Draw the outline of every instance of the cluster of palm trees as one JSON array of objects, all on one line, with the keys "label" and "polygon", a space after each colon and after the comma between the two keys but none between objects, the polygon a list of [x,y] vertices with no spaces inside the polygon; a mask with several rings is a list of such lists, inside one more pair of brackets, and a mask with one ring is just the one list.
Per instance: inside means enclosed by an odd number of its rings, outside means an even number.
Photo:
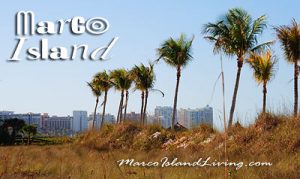
[{"label": "cluster of palm trees", "polygon": [[104,93],[103,102],[103,108],[100,126],[101,129],[104,124],[105,114],[107,99],[108,91],[113,88],[120,92],[121,96],[117,114],[117,123],[122,123],[126,119],[127,109],[129,98],[129,89],[134,85],[133,89],[141,91],[141,99],[142,103],[141,108],[140,122],[144,125],[146,122],[146,114],[147,110],[148,96],[150,91],[159,91],[164,95],[161,91],[153,88],[155,82],[154,65],[150,63],[147,65],[142,64],[140,65],[135,65],[131,70],[127,70],[123,68],[117,69],[107,72],[105,70],[94,75],[93,79],[87,83],[96,98],[96,102],[94,110],[94,115],[93,119],[92,128],[95,128],[96,115],[99,101],[99,97]]},{"label": "cluster of palm trees", "polygon": [[[204,26],[203,34],[207,34],[206,39],[214,43],[214,53],[223,53],[230,56],[236,56],[237,60],[237,72],[235,84],[230,111],[229,121],[228,126],[232,126],[234,112],[239,84],[241,71],[244,62],[248,62],[253,70],[255,80],[259,83],[263,85],[263,108],[262,112],[266,113],[266,105],[267,83],[274,77],[276,58],[269,50],[274,41],[265,42],[265,43],[258,44],[258,36],[261,35],[264,30],[267,26],[266,21],[266,16],[261,16],[253,21],[252,17],[244,10],[239,8],[233,8],[218,21],[215,23],[209,23]],[[278,40],[280,41],[286,57],[287,61],[294,64],[294,116],[297,116],[298,112],[298,76],[299,72],[298,62],[300,59],[300,28],[294,18],[291,26],[281,26],[273,28],[276,32]]]},{"label": "cluster of palm trees", "polygon": [[[266,103],[267,85],[270,80],[275,76],[277,58],[271,52],[270,47],[276,41],[270,41],[262,43],[258,43],[258,36],[262,34],[267,27],[266,16],[261,16],[254,20],[245,10],[238,8],[233,8],[228,11],[221,19],[214,23],[208,23],[204,25],[202,33],[204,34],[206,39],[214,44],[213,53],[222,53],[229,56],[235,56],[237,60],[237,71],[230,112],[229,116],[228,127],[232,126],[241,72],[244,63],[247,63],[253,70],[254,79],[263,86],[263,102],[262,113],[266,113]],[[131,70],[120,69],[114,70],[107,74],[106,71],[96,74],[92,82],[88,83],[96,97],[96,102],[94,118],[95,121],[96,111],[100,95],[104,92],[105,94],[103,105],[103,109],[101,127],[103,124],[107,95],[107,91],[113,87],[122,93],[118,110],[117,122],[120,123],[126,119],[126,113],[129,96],[128,91],[133,83],[135,84],[134,89],[141,91],[141,102],[142,100],[140,122],[145,125],[146,117],[146,113],[149,91],[153,91],[155,76],[153,69],[153,62],[147,66],[143,65],[136,66]],[[176,83],[173,107],[173,112],[171,126],[173,129],[175,122],[177,107],[177,99],[181,74],[181,70],[193,59],[191,49],[194,38],[188,39],[183,34],[177,39],[170,38],[163,42],[157,50],[159,58],[155,61],[157,62],[161,59],[167,64],[176,69]],[[291,26],[284,26],[274,27],[278,39],[281,43],[287,61],[294,64],[294,116],[298,115],[298,81],[299,69],[298,62],[300,59],[300,28],[294,18]]]}]

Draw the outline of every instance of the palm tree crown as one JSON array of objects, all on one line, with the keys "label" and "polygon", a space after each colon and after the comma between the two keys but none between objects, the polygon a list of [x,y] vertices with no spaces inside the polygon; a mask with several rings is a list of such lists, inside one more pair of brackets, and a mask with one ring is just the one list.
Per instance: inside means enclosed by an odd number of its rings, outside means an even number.
[{"label": "palm tree crown", "polygon": [[102,92],[102,91],[99,85],[98,80],[94,78],[92,81],[87,83],[87,84],[90,88],[94,96],[97,97],[101,96]]},{"label": "palm tree crown", "polygon": [[250,51],[262,50],[265,47],[271,44],[273,42],[268,42],[259,44],[257,39],[258,35],[262,34],[263,30],[267,27],[266,22],[266,17],[267,16],[263,15],[258,18],[253,20],[250,14],[248,14],[245,10],[238,8],[234,8],[229,10],[229,11],[221,20],[216,23],[209,23],[204,25],[203,32],[205,34],[209,34],[205,38],[210,41],[214,43],[214,52],[219,53],[217,52],[222,52],[221,51],[230,56],[235,55],[239,58],[245,57]]},{"label": "palm tree crown", "polygon": [[293,63],[300,60],[300,27],[295,20],[295,19],[292,20],[292,24],[291,26],[287,26],[283,25],[284,26],[275,27],[275,31],[277,32],[277,36],[281,43],[282,47],[284,51],[285,56],[288,62]]},{"label": "palm tree crown", "polygon": [[100,72],[94,75],[94,79],[98,80],[98,83],[99,87],[102,91],[106,91],[110,89],[113,85],[112,81],[111,83],[111,78],[109,74],[104,70],[103,72]]},{"label": "palm tree crown", "polygon": [[121,91],[121,90],[125,90],[130,88],[132,83],[129,72],[124,69],[125,68],[119,68],[121,69],[117,69],[110,72],[110,75],[115,89]]},{"label": "palm tree crown", "polygon": [[268,82],[274,77],[275,73],[275,66],[277,61],[270,51],[269,50],[261,55],[252,53],[249,59],[248,58],[248,63],[249,63],[254,72],[253,73],[254,78],[258,84],[263,84]]},{"label": "palm tree crown", "polygon": [[143,64],[142,64],[139,66],[135,65],[131,71],[134,81],[135,85],[135,89],[137,90],[146,91],[144,90],[149,89],[153,88],[155,79],[155,77],[153,69],[154,64],[149,64],[149,67],[148,67]]},{"label": "palm tree crown", "polygon": [[187,40],[184,34],[181,34],[180,38],[177,40],[173,40],[175,39],[171,38],[165,41],[158,50],[160,57],[161,58],[169,65],[176,68],[179,66],[181,67],[185,67],[192,59],[191,50],[193,39],[191,40]]}]

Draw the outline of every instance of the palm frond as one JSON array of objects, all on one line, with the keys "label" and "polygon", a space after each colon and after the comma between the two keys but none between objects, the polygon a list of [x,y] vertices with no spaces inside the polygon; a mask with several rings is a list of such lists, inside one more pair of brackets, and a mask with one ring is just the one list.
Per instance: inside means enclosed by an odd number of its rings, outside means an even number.
[{"label": "palm frond", "polygon": [[87,82],[88,87],[89,86],[92,91],[93,95],[97,97],[101,96],[102,92],[101,90],[95,81],[91,81],[93,82]]},{"label": "palm frond", "polygon": [[158,89],[151,89],[150,91],[154,92],[158,92],[162,94],[162,98],[163,97],[165,96],[164,92]]},{"label": "palm frond", "polygon": [[284,54],[288,62],[293,63],[300,60],[300,28],[298,24],[294,18],[290,27],[285,25],[276,27],[273,29],[276,31],[277,37],[281,43],[281,46],[284,51]]}]

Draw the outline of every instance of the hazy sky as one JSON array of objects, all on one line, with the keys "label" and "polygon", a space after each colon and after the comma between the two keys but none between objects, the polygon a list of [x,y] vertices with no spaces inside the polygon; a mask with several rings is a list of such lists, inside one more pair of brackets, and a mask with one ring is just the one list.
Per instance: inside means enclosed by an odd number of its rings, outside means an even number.
[{"label": "hazy sky", "polygon": [[[201,1],[163,0],[143,1],[133,0],[123,1],[119,0],[93,1],[35,1],[31,0],[23,1],[11,0],[3,3],[0,18],[1,25],[0,30],[1,41],[0,46],[1,51],[0,56],[0,110],[12,110],[18,113],[29,112],[47,112],[51,115],[71,115],[73,110],[87,110],[90,114],[94,108],[95,99],[86,84],[95,73],[105,69],[109,70],[122,67],[129,68],[136,64],[148,62],[157,58],[156,50],[162,42],[170,37],[176,38],[183,32],[189,37],[195,36],[193,47],[193,55],[194,59],[182,72],[178,101],[178,108],[194,108],[203,107],[208,104],[215,108],[214,120],[219,121],[222,101],[220,83],[218,83],[212,101],[211,98],[214,84],[220,72],[220,56],[213,54],[211,44],[203,39],[201,32],[203,24],[210,22],[214,22],[231,8],[238,7],[244,8],[255,18],[266,13],[268,19],[269,27],[259,39],[260,42],[276,39],[272,26],[290,24],[293,16],[300,23],[299,1],[293,0],[280,1],[268,0],[229,0]],[[31,37],[26,43],[22,52],[22,60],[17,63],[10,63],[6,61],[11,55],[17,43],[15,33],[15,14],[20,10],[30,10],[35,12],[37,21],[68,19],[74,16],[81,16],[87,19],[98,16],[106,18],[110,24],[109,30],[103,36],[95,36],[87,34],[75,36],[66,31],[61,35]],[[32,62],[25,59],[25,50],[30,47],[38,47],[40,38],[48,38],[50,46],[63,46],[69,48],[75,44],[88,44],[91,49],[106,45],[114,37],[119,37],[119,41],[115,45],[110,54],[110,60],[103,62],[76,59],[72,61],[57,62],[45,61]],[[279,61],[276,77],[268,86],[268,108],[277,111],[285,107],[292,109],[293,95],[293,83],[289,82],[293,77],[293,65],[287,64],[283,56],[278,41],[273,47]],[[252,77],[252,73],[248,66],[244,65],[242,72],[236,107],[235,119],[239,119],[242,123],[250,123],[262,105],[262,87],[257,85]],[[150,93],[148,112],[153,113],[155,106],[172,106],[176,79],[176,70],[161,62],[155,68],[157,76],[155,87],[165,92],[164,98],[158,93]],[[236,72],[236,58],[223,57],[226,86],[226,107],[228,115],[230,107]],[[111,90],[108,97],[107,111],[112,114],[116,113],[120,95],[116,90]],[[129,102],[128,111],[139,111],[140,105],[140,93],[131,91]]]}]

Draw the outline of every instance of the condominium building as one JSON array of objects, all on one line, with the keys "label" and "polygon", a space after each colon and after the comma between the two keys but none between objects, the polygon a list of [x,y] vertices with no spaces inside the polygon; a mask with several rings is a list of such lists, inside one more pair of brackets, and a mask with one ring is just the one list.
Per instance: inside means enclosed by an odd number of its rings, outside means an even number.
[{"label": "condominium building", "polygon": [[53,117],[49,117],[45,122],[45,125],[46,129],[51,130],[71,130],[71,125],[72,117],[68,116],[64,117],[55,116],[51,116]]},{"label": "condominium building", "polygon": [[41,115],[40,124],[40,128],[42,129],[46,129],[47,126],[46,125],[47,118],[48,120],[50,117],[48,113],[44,113]]},{"label": "condominium building", "polygon": [[157,106],[155,109],[155,117],[157,121],[157,123],[159,123],[162,127],[167,128],[171,127],[171,123],[173,112],[173,108],[168,106]]},{"label": "condominium building", "polygon": [[[106,115],[105,113],[104,120],[104,124],[112,124],[116,123],[115,116],[108,113]],[[95,128],[99,128],[100,126],[100,125],[102,118],[102,114],[98,113],[96,115],[95,125],[94,123],[95,127]],[[93,124],[94,114],[91,114],[89,115],[88,128],[91,129]]]},{"label": "condominium building", "polygon": [[207,124],[213,126],[213,111],[212,107],[207,106],[203,108],[193,109],[180,109],[178,112],[178,122],[185,127],[189,129],[190,129],[197,126],[201,124]]},{"label": "condominium building", "polygon": [[50,117],[45,120],[45,124],[44,133],[46,133],[50,135],[70,135],[72,132],[71,127],[72,117],[68,116],[64,117],[53,116],[51,117]]}]

